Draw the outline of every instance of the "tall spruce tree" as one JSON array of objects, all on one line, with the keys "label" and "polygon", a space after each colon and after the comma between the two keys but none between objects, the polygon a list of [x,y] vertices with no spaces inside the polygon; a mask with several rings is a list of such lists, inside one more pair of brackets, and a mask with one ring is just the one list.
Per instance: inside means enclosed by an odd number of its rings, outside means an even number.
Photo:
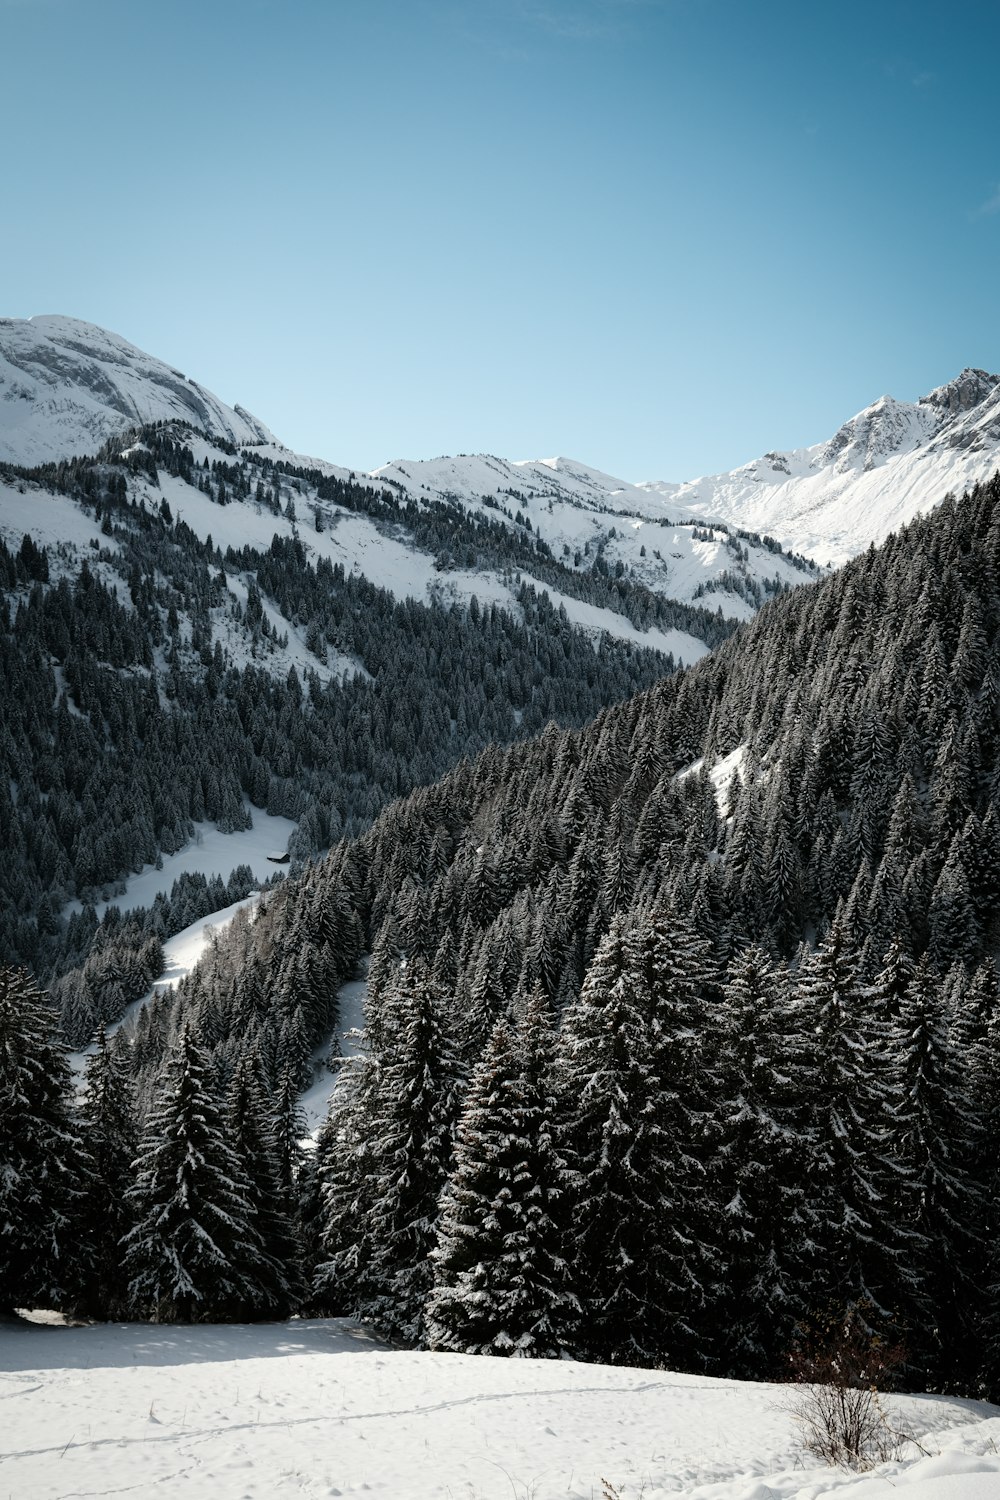
[{"label": "tall spruce tree", "polygon": [[558,1040],[556,1073],[562,1129],[562,1147],[570,1168],[567,1251],[581,1311],[576,1347],[588,1357],[610,1363],[657,1365],[671,1347],[671,1288],[661,1282],[670,1230],[665,1212],[674,1160],[674,1139],[667,1127],[667,1104],[657,1066],[658,1036],[649,999],[636,983],[632,943],[634,919],[622,913],[614,918],[588,969],[579,1000],[568,1009]]},{"label": "tall spruce tree", "polygon": [[268,1287],[272,1316],[285,1316],[300,1302],[303,1292],[292,1186],[282,1179],[282,1151],[278,1142],[274,1115],[265,1096],[263,1085],[248,1055],[238,1062],[228,1093],[226,1123],[234,1153],[246,1179],[254,1226],[269,1265]]},{"label": "tall spruce tree", "polygon": [[207,1056],[185,1023],[170,1053],[142,1136],[135,1178],[127,1196],[134,1222],[123,1242],[125,1274],[132,1313],[157,1322],[231,1321],[266,1317],[282,1310],[279,1281],[256,1228],[249,1181],[232,1145]]},{"label": "tall spruce tree", "polygon": [[964,1081],[967,1068],[976,1071],[977,1058],[956,1050],[953,1022],[946,1007],[941,983],[925,954],[917,966],[901,1003],[899,1045],[894,1051],[897,1092],[892,1133],[893,1154],[903,1173],[898,1211],[903,1222],[915,1235],[911,1261],[917,1278],[908,1320],[909,1358],[925,1380],[954,1387],[956,1372],[973,1368],[979,1359],[978,1332],[982,1317],[977,1273],[985,1204],[983,1190],[970,1173],[979,1145],[980,1122],[968,1099]]},{"label": "tall spruce tree", "polygon": [[711,1197],[719,1206],[723,1243],[724,1283],[715,1318],[718,1356],[726,1373],[764,1377],[777,1373],[806,1307],[808,1260],[803,1250],[813,1237],[805,1174],[812,1154],[804,1038],[794,1023],[786,969],[755,945],[738,954],[731,965],[720,1011],[719,1089],[712,1123]]},{"label": "tall spruce tree", "polygon": [[425,1302],[434,1277],[430,1257],[435,1245],[438,1202],[451,1162],[452,1138],[459,1105],[460,1072],[456,1042],[446,1013],[443,994],[423,960],[409,958],[386,984],[381,1001],[378,1054],[360,1065],[327,1187],[326,1258],[316,1274],[319,1295],[349,1285],[352,1308],[391,1336],[409,1344],[423,1338]]},{"label": "tall spruce tree", "polygon": [[901,1168],[890,1160],[892,1125],[899,1093],[890,1075],[891,1036],[879,1020],[885,1009],[876,1005],[863,982],[843,917],[839,912],[823,943],[802,962],[796,985],[799,1030],[809,1041],[813,1157],[809,1167],[813,1262],[810,1286],[814,1314],[822,1319],[854,1308],[879,1329],[896,1328],[912,1296],[916,1278],[909,1265],[916,1237],[896,1221]]},{"label": "tall spruce tree", "polygon": [[92,1253],[86,1230],[86,1202],[91,1183],[90,1165],[71,1103],[72,1081],[65,1049],[55,1039],[55,1017],[31,977],[23,971],[0,967],[0,1314],[11,1315],[16,1307],[71,1309],[79,1302],[92,1275]]},{"label": "tall spruce tree", "polygon": [[87,1058],[85,1090],[81,1107],[91,1167],[87,1198],[87,1228],[94,1250],[93,1279],[87,1295],[91,1311],[103,1318],[122,1316],[128,1308],[121,1268],[122,1257],[121,1242],[131,1226],[129,1189],[139,1144],[133,1081],[127,1046],[120,1031],[110,1040],[102,1029],[97,1035],[95,1051]]},{"label": "tall spruce tree", "polygon": [[427,1325],[431,1348],[522,1357],[558,1357],[572,1341],[580,1309],[572,1289],[564,1251],[563,1218],[565,1211],[566,1170],[557,1139],[552,1071],[553,1035],[548,1001],[537,989],[512,1019],[501,1018],[476,1069],[458,1129],[453,1170],[443,1198],[435,1267],[435,1285],[428,1302]]},{"label": "tall spruce tree", "polygon": [[636,909],[628,935],[629,965],[639,1004],[647,1008],[653,1037],[652,1068],[661,1088],[656,1106],[659,1126],[669,1144],[670,1165],[657,1215],[663,1227],[656,1246],[657,1275],[670,1325],[668,1358],[672,1363],[698,1367],[712,1361],[711,1308],[717,1303],[726,1273],[717,1208],[710,1195],[711,1114],[718,1089],[718,1029],[715,1023],[720,991],[719,969],[709,947],[672,903]]}]

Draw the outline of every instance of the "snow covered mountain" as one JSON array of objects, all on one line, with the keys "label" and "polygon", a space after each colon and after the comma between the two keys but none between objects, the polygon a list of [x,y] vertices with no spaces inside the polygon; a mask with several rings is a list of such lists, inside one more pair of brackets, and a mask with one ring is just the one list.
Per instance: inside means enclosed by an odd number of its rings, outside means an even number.
[{"label": "snow covered mountain", "polygon": [[1000,375],[967,368],[955,379],[911,404],[884,395],[846,422],[829,441],[787,452],[772,452],[733,471],[682,483],[649,483],[641,487],[669,503],[675,515],[686,513],[774,535],[783,545],[825,563],[839,564],[936,505],[948,491],[958,493],[991,475],[1000,465]]},{"label": "snow covered mountain", "polygon": [[132,425],[180,418],[216,436],[241,445],[272,441],[269,430],[241,407],[230,408],[179,371],[146,354],[118,336],[90,324],[64,316],[42,316],[26,320],[0,319],[0,457],[25,466],[96,452],[110,436]]},{"label": "snow covered mountain", "polygon": [[[808,579],[811,570],[752,537],[739,537],[682,512],[680,525],[663,497],[566,458],[517,463],[484,454],[422,461],[397,461],[361,477],[398,500],[412,499],[421,509],[440,501],[541,539],[559,562],[576,571],[623,577],[665,598],[721,611],[729,619],[748,619],[769,594]],[[26,467],[96,451],[112,436],[147,422],[180,420],[216,440],[254,449],[257,457],[313,470],[325,477],[346,480],[358,471],[290,451],[241,406],[230,407],[180,372],[94,325],[65,317],[47,316],[26,320],[0,319],[0,459]],[[417,598],[425,597],[426,558],[415,558],[412,589],[393,562],[394,583]],[[383,584],[385,545],[354,562],[363,573],[371,564],[373,581]]]},{"label": "snow covered mountain", "polygon": [[569,567],[627,577],[665,598],[721,609],[728,618],[748,618],[775,588],[801,582],[809,573],[760,537],[777,538],[783,548],[823,563],[838,564],[939,502],[945,493],[963,489],[989,476],[1000,463],[1000,376],[971,368],[912,404],[885,395],[850,419],[827,441],[786,452],[771,452],[735,470],[686,482],[630,483],[566,457],[519,462],[484,454],[395,461],[369,473],[292,452],[242,406],[229,406],[187,376],[102,328],[68,317],[44,316],[26,320],[0,319],[0,459],[26,466],[97,450],[110,436],[144,422],[182,419],[218,441],[257,448],[260,455],[343,479],[354,474],[423,506],[439,500],[534,533]]}]

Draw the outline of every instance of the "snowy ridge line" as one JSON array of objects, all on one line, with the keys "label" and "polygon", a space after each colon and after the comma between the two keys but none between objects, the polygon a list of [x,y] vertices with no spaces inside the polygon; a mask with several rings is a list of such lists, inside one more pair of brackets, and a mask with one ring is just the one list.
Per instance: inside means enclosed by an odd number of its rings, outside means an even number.
[{"label": "snowy ridge line", "polygon": [[829,564],[840,564],[937,505],[948,492],[958,494],[988,479],[1000,465],[1000,375],[966,368],[954,380],[910,404],[885,395],[853,416],[827,441],[785,452],[771,452],[731,472],[703,477],[683,484],[649,482],[641,487],[698,517],[719,519],[774,535],[786,546]]},{"label": "snowy ridge line", "polygon": [[97,451],[109,440],[150,422],[182,422],[255,462],[312,471],[319,478],[355,481],[425,507],[435,500],[500,521],[515,533],[529,529],[562,561],[583,572],[597,565],[616,577],[621,572],[665,598],[695,604],[706,590],[705,605],[735,619],[748,618],[767,593],[803,581],[803,561],[789,558],[748,533],[740,541],[726,528],[700,538],[692,533],[702,522],[666,505],[662,497],[567,458],[515,462],[483,454],[422,461],[399,460],[368,473],[293,453],[240,406],[230,407],[178,371],[106,331],[70,318],[47,317],[28,320],[0,320],[0,460],[28,467]]},{"label": "snowy ridge line", "polygon": [[[180,420],[274,462],[289,462],[345,479],[356,478],[416,499],[440,498],[470,509],[510,502],[523,505],[546,540],[574,551],[608,532],[608,516],[643,527],[722,523],[737,530],[752,550],[770,535],[799,555],[839,563],[933,506],[949,491],[958,492],[989,477],[1000,461],[1000,376],[972,368],[913,403],[884,396],[857,413],[826,441],[784,452],[771,451],[735,470],[688,481],[631,483],[567,457],[514,461],[487,454],[393,461],[367,473],[293,453],[239,404],[230,407],[181,372],[95,325],[56,315],[27,320],[0,319],[0,459],[28,466],[96,451],[108,438],[138,423]],[[758,583],[778,570],[754,556],[745,563]],[[649,585],[663,592],[678,585],[647,565]],[[628,549],[617,548],[609,557],[634,565]]]}]

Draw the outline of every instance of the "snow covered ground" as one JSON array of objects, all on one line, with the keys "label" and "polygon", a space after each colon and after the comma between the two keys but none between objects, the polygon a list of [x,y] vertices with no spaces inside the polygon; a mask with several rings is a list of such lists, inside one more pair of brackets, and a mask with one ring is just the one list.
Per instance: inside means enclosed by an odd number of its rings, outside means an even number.
[{"label": "snow covered ground", "polygon": [[[326,1065],[331,1052],[331,1044],[327,1043],[316,1050],[313,1059],[314,1081],[300,1099],[309,1135],[315,1135],[326,1119],[330,1098],[338,1077]],[[355,1056],[358,1050],[359,1034],[365,1025],[364,1008],[367,992],[367,978],[347,982],[339,991],[340,1017],[335,1036],[343,1057]]]},{"label": "snow covered ground", "polygon": [[[97,914],[100,918],[111,904],[117,905],[123,913],[152,905],[159,892],[169,893],[175,881],[183,874],[204,874],[207,880],[217,875],[226,881],[237,866],[248,864],[255,879],[265,881],[277,873],[283,873],[282,868],[267,857],[272,854],[284,854],[296,826],[295,821],[252,808],[253,828],[224,834],[212,823],[196,824],[194,839],[174,854],[162,856],[160,869],[151,864],[125,879],[125,891],[95,905]],[[67,915],[81,909],[81,902],[72,902],[67,907]]]},{"label": "snow covered ground", "polygon": [[240,1500],[363,1495],[401,1500],[601,1500],[605,1494],[641,1500],[875,1500],[899,1493],[907,1500],[996,1500],[1000,1495],[1000,1407],[946,1398],[900,1398],[895,1405],[923,1449],[866,1476],[810,1467],[801,1454],[783,1388],[565,1361],[518,1361],[393,1350],[349,1320],[315,1320],[249,1327],[112,1325],[72,1328],[20,1324],[0,1331],[0,1494],[24,1500],[59,1500],[126,1494]]}]

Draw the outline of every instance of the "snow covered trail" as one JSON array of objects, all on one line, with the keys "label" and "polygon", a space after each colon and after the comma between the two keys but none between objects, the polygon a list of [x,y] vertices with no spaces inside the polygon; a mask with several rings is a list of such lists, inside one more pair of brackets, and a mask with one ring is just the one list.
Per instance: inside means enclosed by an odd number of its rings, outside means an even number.
[{"label": "snow covered trail", "polygon": [[243,1500],[358,1495],[417,1500],[601,1500],[603,1477],[627,1500],[660,1500],[677,1495],[703,1500],[873,1500],[902,1486],[906,1500],[996,1500],[1000,1495],[1000,1411],[984,1404],[939,1398],[906,1398],[904,1413],[930,1455],[863,1477],[803,1468],[792,1424],[775,1387],[565,1361],[518,1361],[393,1350],[349,1320],[292,1321],[280,1325],[183,1327],[124,1325],[66,1328],[26,1324],[0,1329],[0,1496],[44,1500],[125,1494]]}]

